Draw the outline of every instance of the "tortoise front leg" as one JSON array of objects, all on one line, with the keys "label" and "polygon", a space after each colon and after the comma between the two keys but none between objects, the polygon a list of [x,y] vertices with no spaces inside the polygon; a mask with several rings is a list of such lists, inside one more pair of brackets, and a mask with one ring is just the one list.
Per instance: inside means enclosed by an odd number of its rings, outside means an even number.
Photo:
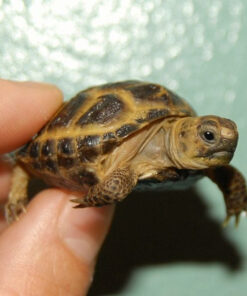
[{"label": "tortoise front leg", "polygon": [[245,180],[242,174],[235,168],[229,165],[220,167],[216,168],[210,168],[205,171],[206,175],[215,183],[216,183],[221,190],[224,196],[225,204],[226,206],[227,216],[224,222],[224,225],[227,225],[231,216],[236,216],[236,226],[239,221],[239,216],[241,212],[247,210],[247,189]]},{"label": "tortoise front leg", "polygon": [[80,208],[96,206],[101,206],[114,203],[123,200],[132,190],[135,186],[138,180],[137,176],[131,169],[127,168],[119,168],[114,171],[109,175],[101,182],[95,185],[90,188],[88,194],[84,197],[70,200],[79,204],[75,208]]}]

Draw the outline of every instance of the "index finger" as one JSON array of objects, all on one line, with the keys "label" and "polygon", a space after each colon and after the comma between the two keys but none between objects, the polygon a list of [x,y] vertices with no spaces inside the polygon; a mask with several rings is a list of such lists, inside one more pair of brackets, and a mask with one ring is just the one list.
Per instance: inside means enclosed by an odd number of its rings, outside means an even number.
[{"label": "index finger", "polygon": [[55,112],[62,103],[62,92],[55,86],[47,84],[32,82],[16,82],[0,79],[0,153],[4,153],[13,150],[27,142],[44,125]]}]

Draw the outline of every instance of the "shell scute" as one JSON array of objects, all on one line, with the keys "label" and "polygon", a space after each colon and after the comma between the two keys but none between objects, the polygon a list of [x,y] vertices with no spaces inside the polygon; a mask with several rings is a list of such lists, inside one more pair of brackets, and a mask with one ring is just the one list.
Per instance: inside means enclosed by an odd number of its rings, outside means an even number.
[{"label": "shell scute", "polygon": [[57,149],[57,151],[65,155],[70,155],[74,153],[75,151],[74,143],[73,138],[72,138],[66,137],[68,138],[63,138],[58,140]]},{"label": "shell scute", "polygon": [[170,112],[166,109],[162,109],[158,110],[156,109],[152,109],[148,112],[147,117],[146,119],[149,120],[154,120],[158,118],[162,118],[167,116],[169,113]]},{"label": "shell scute", "polygon": [[139,84],[129,87],[127,87],[127,90],[130,91],[134,98],[134,99],[141,100],[148,100],[156,98],[156,96],[160,91],[161,87],[159,85],[150,83],[146,84],[139,83]]},{"label": "shell scute", "polygon": [[84,138],[83,137],[79,137],[76,139],[77,145],[77,153],[81,162],[84,163],[92,162],[96,159],[100,152],[100,150],[97,146],[94,141],[97,141],[99,144],[99,138],[98,136],[92,137],[94,136],[88,136]]},{"label": "shell scute", "polygon": [[72,98],[69,102],[64,104],[47,126],[47,130],[51,130],[58,127],[63,127],[68,126],[71,121],[73,117],[78,111],[81,107],[87,98],[87,96],[85,93],[81,92],[76,97]]},{"label": "shell scute", "polygon": [[73,167],[75,165],[76,161],[73,157],[67,157],[60,155],[59,154],[57,159],[58,161],[58,166],[61,167],[68,169]]},{"label": "shell scute", "polygon": [[122,138],[137,130],[138,130],[138,125],[136,124],[126,124],[124,125],[117,130],[116,131],[116,135],[121,138]]},{"label": "shell scute", "polygon": [[116,137],[114,133],[112,132],[108,132],[110,133],[105,133],[103,136],[103,141],[107,141],[111,140],[116,139]]},{"label": "shell scute", "polygon": [[47,139],[43,144],[42,146],[41,153],[44,156],[52,156],[55,152],[55,140],[51,139]]},{"label": "shell scute", "polygon": [[117,114],[123,111],[123,102],[119,99],[117,95],[113,94],[108,94],[102,96],[98,98],[98,102],[89,109],[86,113],[82,115],[76,123],[78,125],[82,126],[88,124],[98,124],[96,123],[102,124],[106,123],[110,121],[117,116]]},{"label": "shell scute", "polygon": [[87,147],[94,147],[99,145],[100,141],[101,141],[100,136],[96,135],[89,135],[87,136],[78,138],[77,141],[78,149],[79,149],[84,146]]},{"label": "shell scute", "polygon": [[40,147],[40,143],[37,141],[33,142],[30,145],[29,151],[31,159],[32,158],[37,158],[39,155]]},{"label": "shell scute", "polygon": [[92,148],[88,149],[85,148],[85,149],[78,150],[78,155],[81,162],[82,163],[93,163],[97,158],[100,152],[100,150],[96,148]]},{"label": "shell scute", "polygon": [[50,172],[54,174],[56,174],[58,172],[58,168],[57,163],[56,161],[50,158],[46,159],[42,159],[42,165],[44,166],[41,166]]}]

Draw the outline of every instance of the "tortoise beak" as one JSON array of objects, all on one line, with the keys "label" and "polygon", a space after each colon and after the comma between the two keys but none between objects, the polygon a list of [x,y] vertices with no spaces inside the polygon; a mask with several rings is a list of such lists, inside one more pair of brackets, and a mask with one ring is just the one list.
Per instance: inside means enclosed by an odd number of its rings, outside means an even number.
[{"label": "tortoise beak", "polygon": [[219,159],[227,163],[229,163],[233,157],[234,153],[234,151],[230,152],[232,151],[219,151],[214,153],[213,152],[212,157],[215,158]]}]

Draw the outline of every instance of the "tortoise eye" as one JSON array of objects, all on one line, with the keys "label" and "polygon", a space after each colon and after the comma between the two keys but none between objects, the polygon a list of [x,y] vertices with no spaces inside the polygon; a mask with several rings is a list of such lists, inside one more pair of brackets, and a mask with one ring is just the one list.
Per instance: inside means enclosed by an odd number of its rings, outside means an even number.
[{"label": "tortoise eye", "polygon": [[213,132],[209,131],[205,131],[203,134],[203,138],[208,142],[213,143],[215,139],[215,134]]}]

